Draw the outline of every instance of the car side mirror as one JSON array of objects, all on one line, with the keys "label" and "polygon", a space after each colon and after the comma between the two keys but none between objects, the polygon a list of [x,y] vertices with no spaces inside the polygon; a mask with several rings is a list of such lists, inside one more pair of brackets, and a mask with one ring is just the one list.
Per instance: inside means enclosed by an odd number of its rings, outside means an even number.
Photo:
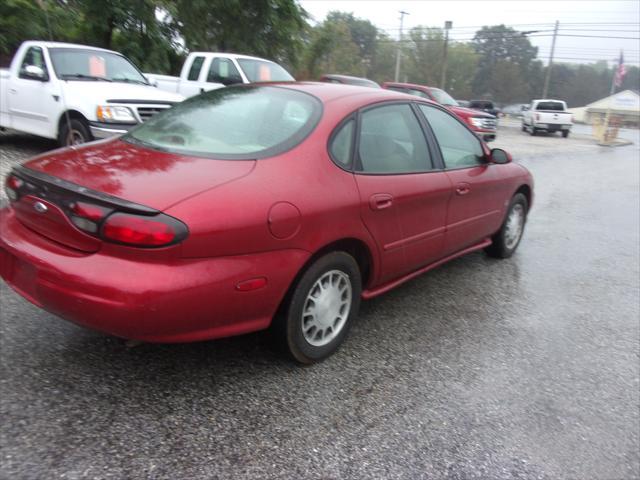
[{"label": "car side mirror", "polygon": [[495,148],[491,150],[489,158],[489,162],[497,164],[506,164],[511,162],[512,158],[510,154],[504,150],[499,148]]},{"label": "car side mirror", "polygon": [[45,72],[42,68],[35,65],[27,65],[23,71],[25,76],[31,79],[38,80],[43,82],[48,80],[47,76]]}]

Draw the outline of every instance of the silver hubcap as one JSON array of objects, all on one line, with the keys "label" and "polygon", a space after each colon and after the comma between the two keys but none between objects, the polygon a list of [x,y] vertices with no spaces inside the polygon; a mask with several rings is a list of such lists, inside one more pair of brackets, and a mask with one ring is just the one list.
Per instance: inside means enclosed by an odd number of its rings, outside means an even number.
[{"label": "silver hubcap", "polygon": [[522,234],[525,216],[524,208],[522,204],[517,204],[513,206],[506,221],[505,236],[505,246],[509,249],[515,248]]},{"label": "silver hubcap", "polygon": [[69,131],[67,138],[67,144],[68,146],[73,145],[77,145],[81,144],[85,142],[85,139],[83,135],[79,130],[73,129]]},{"label": "silver hubcap", "polygon": [[310,290],[305,301],[302,316],[302,329],[305,340],[313,346],[320,347],[328,344],[337,336],[344,326],[349,315],[352,301],[352,289],[349,276],[340,270],[332,270],[322,275],[314,284]]}]

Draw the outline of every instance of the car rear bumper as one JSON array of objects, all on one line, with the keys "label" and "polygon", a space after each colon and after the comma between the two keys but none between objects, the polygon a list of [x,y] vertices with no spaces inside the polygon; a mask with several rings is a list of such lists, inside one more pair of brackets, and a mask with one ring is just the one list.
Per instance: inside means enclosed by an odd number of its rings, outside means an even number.
[{"label": "car rear bumper", "polygon": [[118,136],[126,133],[132,128],[136,126],[136,124],[112,124],[97,122],[90,122],[90,129],[92,134],[95,139],[100,139],[109,138],[114,136]]},{"label": "car rear bumper", "polygon": [[[177,259],[162,262],[115,257],[102,252],[87,254],[58,245],[23,226],[15,217],[12,209],[0,209],[0,276],[16,291],[33,303],[52,313],[78,324],[119,337],[162,343],[187,342],[230,336],[267,328],[295,275],[309,257],[309,253],[301,250],[282,250],[243,256],[193,259]],[[240,290],[237,285],[263,276],[267,284],[256,289]]]}]

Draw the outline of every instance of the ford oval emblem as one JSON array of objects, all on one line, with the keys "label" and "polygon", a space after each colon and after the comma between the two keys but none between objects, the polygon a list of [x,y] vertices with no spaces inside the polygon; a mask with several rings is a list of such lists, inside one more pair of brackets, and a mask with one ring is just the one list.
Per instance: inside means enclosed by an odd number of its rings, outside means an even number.
[{"label": "ford oval emblem", "polygon": [[48,208],[44,203],[38,201],[32,205],[36,212],[40,213],[44,213],[47,212]]}]

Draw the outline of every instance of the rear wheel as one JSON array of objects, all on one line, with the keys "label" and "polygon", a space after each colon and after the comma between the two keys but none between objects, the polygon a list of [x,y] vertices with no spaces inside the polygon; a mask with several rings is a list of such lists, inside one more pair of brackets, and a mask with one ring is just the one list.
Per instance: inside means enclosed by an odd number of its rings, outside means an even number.
[{"label": "rear wheel", "polygon": [[507,258],[513,255],[519,244],[523,234],[528,210],[528,202],[526,196],[521,193],[517,193],[511,200],[504,222],[500,229],[492,238],[492,244],[484,250],[488,255],[497,258]]},{"label": "rear wheel", "polygon": [[353,257],[344,252],[332,252],[318,259],[301,276],[290,295],[285,309],[276,321],[275,329],[280,341],[294,358],[300,363],[309,364],[322,360],[335,352],[346,336],[352,321],[359,309],[361,290],[361,275],[357,264]]},{"label": "rear wheel", "polygon": [[524,132],[526,132],[527,129],[525,123],[524,125],[524,121],[521,126],[521,130]]},{"label": "rear wheel", "polygon": [[562,133],[563,138],[568,138],[570,131],[568,130],[563,130]]},{"label": "rear wheel", "polygon": [[81,144],[92,140],[92,136],[89,129],[87,122],[81,119],[75,118],[71,118],[67,123],[67,119],[63,119],[59,134],[58,141],[61,146],[68,146]]},{"label": "rear wheel", "polygon": [[535,127],[531,126],[531,128],[530,132],[531,136],[535,136],[537,133],[537,131]]}]

